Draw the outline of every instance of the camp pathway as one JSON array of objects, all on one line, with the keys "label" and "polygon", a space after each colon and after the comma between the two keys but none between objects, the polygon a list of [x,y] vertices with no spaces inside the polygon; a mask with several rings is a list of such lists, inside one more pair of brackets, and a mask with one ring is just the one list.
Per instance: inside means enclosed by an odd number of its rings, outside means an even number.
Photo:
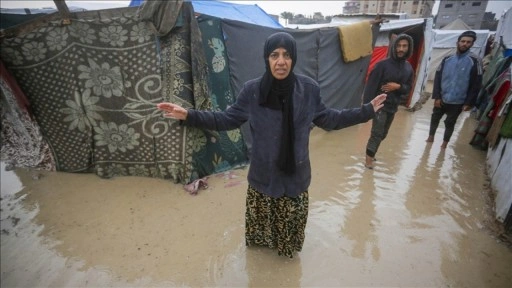
[{"label": "camp pathway", "polygon": [[429,100],[422,109],[413,113],[400,108],[388,136],[379,149],[375,170],[366,169],[363,164],[365,147],[371,128],[371,122],[341,130],[327,132],[314,127],[310,140],[313,175],[310,190],[310,204],[305,243],[302,251],[293,259],[277,256],[276,251],[264,248],[246,247],[244,239],[244,217],[247,167],[208,177],[208,188],[193,196],[186,192],[181,185],[160,179],[133,177],[102,179],[95,175],[22,170],[6,171],[4,162],[1,169],[1,287],[93,287],[106,286],[123,287],[172,286],[193,287],[216,286],[243,287],[270,286],[274,287],[343,286],[506,287],[512,283],[512,250],[509,244],[501,241],[493,227],[494,221],[485,168],[486,152],[476,150],[468,144],[477,121],[465,112],[457,124],[452,140],[444,151],[440,148],[444,127],[442,123],[433,144],[426,143],[432,104]]}]

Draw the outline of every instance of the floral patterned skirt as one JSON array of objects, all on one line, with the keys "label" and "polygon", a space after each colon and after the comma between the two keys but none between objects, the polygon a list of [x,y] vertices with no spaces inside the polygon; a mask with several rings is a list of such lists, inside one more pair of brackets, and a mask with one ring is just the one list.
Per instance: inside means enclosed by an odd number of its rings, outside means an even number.
[{"label": "floral patterned skirt", "polygon": [[278,254],[292,258],[295,251],[300,252],[302,248],[305,236],[305,229],[307,220],[309,199],[308,198],[308,191],[303,192],[297,197],[293,198],[284,196],[279,198],[273,198],[257,191],[249,185],[247,193],[246,205],[245,230],[246,246],[258,245],[265,246],[273,249],[277,248]]}]

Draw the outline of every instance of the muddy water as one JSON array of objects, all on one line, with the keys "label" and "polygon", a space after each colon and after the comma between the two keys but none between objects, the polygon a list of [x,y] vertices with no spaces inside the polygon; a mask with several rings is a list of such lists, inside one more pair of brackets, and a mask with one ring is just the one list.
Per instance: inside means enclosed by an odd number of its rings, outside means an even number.
[{"label": "muddy water", "polygon": [[277,256],[275,251],[264,248],[246,248],[244,241],[244,212],[247,168],[208,177],[209,188],[194,196],[188,194],[181,186],[160,179],[125,177],[106,180],[90,174],[54,173],[24,170],[6,171],[3,162],[1,171],[1,287],[186,286],[275,287],[338,286],[508,287],[512,282],[512,250],[488,228],[493,221],[485,174],[485,152],[475,150],[468,144],[476,121],[466,113],[460,118],[451,142],[445,150],[440,149],[443,129],[442,123],[433,144],[426,144],[431,106],[429,102],[421,110],[413,113],[402,110],[398,112],[388,137],[381,145],[374,171],[363,167],[365,145],[372,125],[368,123],[338,131],[327,132],[314,128],[311,137],[311,151],[313,178],[310,190],[310,211],[303,251],[292,259]]}]

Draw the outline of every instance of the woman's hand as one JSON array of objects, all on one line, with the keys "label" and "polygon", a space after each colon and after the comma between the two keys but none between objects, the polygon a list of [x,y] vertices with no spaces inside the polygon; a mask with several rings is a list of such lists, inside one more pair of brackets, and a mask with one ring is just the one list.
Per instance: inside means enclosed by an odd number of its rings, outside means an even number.
[{"label": "woman's hand", "polygon": [[376,112],[381,108],[384,106],[384,101],[386,100],[387,94],[381,94],[377,96],[370,102],[373,106],[375,112]]},{"label": "woman's hand", "polygon": [[173,118],[179,120],[186,120],[188,113],[187,109],[184,108],[176,104],[167,102],[163,102],[163,103],[156,104],[158,109],[163,111],[164,112],[164,116],[167,117]]}]

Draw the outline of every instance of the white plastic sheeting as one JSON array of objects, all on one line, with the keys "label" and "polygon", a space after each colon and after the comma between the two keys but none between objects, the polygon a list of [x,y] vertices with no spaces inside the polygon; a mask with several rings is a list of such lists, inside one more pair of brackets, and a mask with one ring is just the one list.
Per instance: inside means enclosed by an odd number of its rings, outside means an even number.
[{"label": "white plastic sheeting", "polygon": [[488,174],[491,182],[491,186],[496,193],[495,203],[496,215],[496,219],[503,223],[512,204],[512,171],[511,167],[512,159],[512,138],[502,138],[494,149],[489,149],[487,155]]},{"label": "white plastic sheeting", "polygon": [[496,32],[496,38],[494,39],[498,40],[501,36],[503,40],[503,43],[507,49],[512,49],[512,33],[511,29],[512,25],[512,8],[509,8],[502,16],[500,19]]}]

